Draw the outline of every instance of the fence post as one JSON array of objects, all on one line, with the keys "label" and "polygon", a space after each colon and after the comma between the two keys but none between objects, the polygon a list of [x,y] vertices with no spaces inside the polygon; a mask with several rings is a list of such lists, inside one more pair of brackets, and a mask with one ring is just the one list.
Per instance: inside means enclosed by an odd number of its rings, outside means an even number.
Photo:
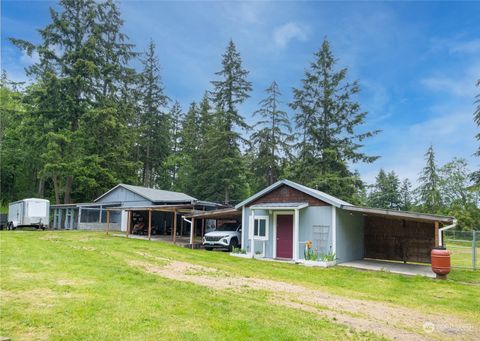
[{"label": "fence post", "polygon": [[472,232],[473,236],[472,237],[472,266],[473,270],[476,270],[476,232],[474,229]]}]

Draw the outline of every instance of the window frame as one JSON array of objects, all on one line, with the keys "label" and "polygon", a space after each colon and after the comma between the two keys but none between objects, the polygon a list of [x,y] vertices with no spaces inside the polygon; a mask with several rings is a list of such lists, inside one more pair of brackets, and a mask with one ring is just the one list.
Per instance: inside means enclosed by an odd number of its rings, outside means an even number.
[{"label": "window frame", "polygon": [[[255,214],[254,219],[250,219],[252,220],[251,231],[251,236],[252,234],[254,240],[260,240],[264,241],[269,240],[269,217],[268,215],[256,216]],[[264,219],[265,223],[265,236],[255,235],[255,221],[259,221]],[[259,233],[260,229],[259,227],[258,231]]]}]

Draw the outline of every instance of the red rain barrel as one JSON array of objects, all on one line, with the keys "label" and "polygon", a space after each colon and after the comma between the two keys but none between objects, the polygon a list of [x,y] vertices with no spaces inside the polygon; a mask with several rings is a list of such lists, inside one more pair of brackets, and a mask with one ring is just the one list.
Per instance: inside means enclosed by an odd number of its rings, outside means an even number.
[{"label": "red rain barrel", "polygon": [[446,247],[435,247],[431,252],[431,261],[432,271],[437,275],[437,279],[446,279],[446,275],[450,273],[451,269],[450,255],[450,251],[446,250]]}]

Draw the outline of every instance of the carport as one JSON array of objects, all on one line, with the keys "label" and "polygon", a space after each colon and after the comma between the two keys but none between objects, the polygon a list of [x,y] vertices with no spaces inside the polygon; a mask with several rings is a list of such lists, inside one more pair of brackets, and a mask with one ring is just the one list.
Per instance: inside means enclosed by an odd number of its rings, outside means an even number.
[{"label": "carport", "polygon": [[431,264],[431,258],[430,254],[432,249],[437,246],[442,245],[443,235],[443,230],[453,227],[456,222],[453,217],[419,213],[344,205],[342,209],[358,214],[362,214],[364,218],[363,233],[364,259],[369,259],[420,263]]},{"label": "carport", "polygon": [[203,237],[206,232],[209,225],[208,222],[214,222],[213,226],[218,226],[221,222],[236,221],[241,221],[242,212],[234,208],[223,208],[225,209],[220,209],[208,211],[195,211],[192,213],[184,216],[185,219],[191,219],[191,226],[193,227],[190,231],[190,243],[193,249],[195,242],[195,228],[198,224],[198,221],[201,221],[201,237]]}]

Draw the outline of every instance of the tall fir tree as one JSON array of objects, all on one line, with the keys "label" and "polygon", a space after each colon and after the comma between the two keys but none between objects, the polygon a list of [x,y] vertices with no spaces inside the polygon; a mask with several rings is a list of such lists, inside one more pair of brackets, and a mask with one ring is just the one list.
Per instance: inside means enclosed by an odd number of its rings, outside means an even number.
[{"label": "tall fir tree", "polygon": [[364,140],[376,134],[380,131],[357,132],[365,120],[367,113],[360,110],[360,104],[352,98],[358,94],[360,90],[358,82],[347,82],[347,67],[337,70],[336,66],[337,62],[333,55],[328,41],[324,40],[320,49],[315,54],[315,60],[311,63],[302,80],[302,87],[293,89],[294,100],[290,105],[295,111],[296,124],[300,134],[300,140],[297,145],[298,153],[298,158],[293,167],[292,173],[295,179],[304,184],[321,190],[346,200],[353,200],[361,180],[349,168],[349,164],[359,162],[372,163],[379,157],[368,155],[361,151]]},{"label": "tall fir tree", "polygon": [[418,180],[419,186],[417,189],[419,203],[424,210],[434,213],[438,211],[441,207],[441,196],[439,187],[440,183],[440,179],[438,174],[437,167],[435,159],[435,153],[433,147],[434,146],[430,146],[425,154],[425,158],[426,164],[422,171]]},{"label": "tall fir tree", "polygon": [[404,179],[402,183],[401,182],[400,193],[400,209],[404,211],[408,211],[412,209],[413,204],[412,191],[412,185],[409,179]]},{"label": "tall fir tree", "polygon": [[[476,126],[480,127],[480,78],[475,85],[479,88],[479,92],[476,96],[475,102],[476,106],[476,108],[474,114],[474,122],[478,125]],[[480,157],[480,146],[477,150],[476,155]],[[480,134],[479,132],[476,136],[477,140],[480,141]]]},{"label": "tall fir tree", "polygon": [[41,36],[41,42],[36,44],[23,40],[11,38],[11,41],[30,55],[37,53],[39,61],[29,68],[26,72],[37,80],[37,86],[31,93],[38,119],[46,120],[49,128],[44,140],[45,151],[42,156],[42,167],[39,177],[52,179],[56,202],[70,203],[72,199],[72,191],[74,187],[78,189],[79,200],[85,200],[104,190],[135,171],[134,164],[127,159],[129,148],[125,145],[132,142],[128,139],[127,128],[128,117],[122,116],[117,105],[118,87],[123,83],[124,75],[133,71],[126,66],[132,55],[131,46],[122,41],[126,38],[119,32],[122,25],[116,4],[111,1],[97,3],[92,0],[63,0],[59,3],[61,11],[50,9],[51,23],[39,31]]},{"label": "tall fir tree", "polygon": [[152,39],[142,60],[143,68],[139,80],[139,117],[138,122],[139,134],[139,138],[138,142],[140,159],[142,166],[141,179],[144,186],[149,187],[163,187],[166,185],[165,180],[167,177],[164,170],[165,161],[169,154],[169,120],[168,116],[165,112],[168,99],[164,93],[164,89],[160,74],[160,66],[155,51],[155,45]]},{"label": "tall fir tree", "polygon": [[209,154],[212,158],[209,162],[215,165],[211,170],[212,183],[210,187],[210,192],[223,195],[223,200],[227,205],[233,199],[238,200],[244,195],[246,184],[243,161],[240,149],[242,138],[239,130],[248,128],[244,118],[239,112],[239,107],[249,96],[251,89],[251,83],[247,80],[248,72],[242,66],[242,61],[233,41],[230,41],[222,60],[222,70],[215,74],[221,78],[212,82],[213,88],[211,94],[215,109],[213,119],[213,123],[216,128],[215,132],[210,130],[208,134],[213,134],[209,140]]},{"label": "tall fir tree", "polygon": [[164,166],[168,173],[168,183],[167,188],[171,189],[175,189],[176,184],[178,180],[179,169],[181,162],[180,146],[181,140],[181,134],[183,115],[182,109],[180,103],[177,101],[175,101],[169,112],[169,148],[170,152],[164,163]]},{"label": "tall fir tree", "polygon": [[260,108],[254,112],[254,116],[258,115],[262,118],[255,125],[261,127],[251,135],[251,140],[255,154],[252,165],[258,179],[256,189],[260,189],[269,186],[278,180],[279,175],[281,174],[284,161],[290,154],[291,143],[294,141],[294,137],[288,116],[286,112],[280,109],[280,101],[281,93],[275,80],[266,90],[267,97],[259,102]]},{"label": "tall fir tree", "polygon": [[[475,97],[475,101],[476,107],[474,113],[474,121],[479,129],[480,127],[480,78],[475,85],[479,88],[479,92]],[[474,182],[474,190],[480,190],[480,170],[475,170],[470,176],[471,180]],[[475,154],[478,157],[480,157],[480,147],[479,145]],[[480,143],[480,132],[476,134],[476,138]]]},{"label": "tall fir tree", "polygon": [[375,184],[373,190],[370,194],[368,200],[369,206],[381,208],[391,209],[395,209],[397,210],[401,208],[401,203],[400,182],[398,177],[393,170],[387,174],[382,168],[377,176]]},{"label": "tall fir tree", "polygon": [[179,134],[180,138],[179,143],[179,163],[178,176],[175,185],[175,189],[196,196],[196,184],[198,172],[199,158],[198,150],[199,152],[200,128],[199,109],[196,103],[192,102],[181,124],[181,130]]}]

